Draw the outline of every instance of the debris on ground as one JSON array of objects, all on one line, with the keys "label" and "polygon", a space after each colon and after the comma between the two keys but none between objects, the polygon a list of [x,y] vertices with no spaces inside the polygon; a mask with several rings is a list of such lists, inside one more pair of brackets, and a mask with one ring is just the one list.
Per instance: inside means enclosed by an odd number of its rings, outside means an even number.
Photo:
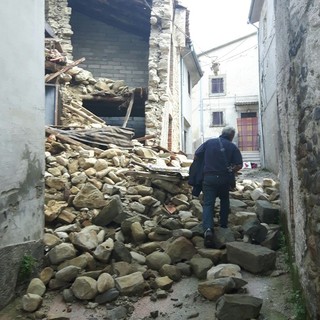
[{"label": "debris on ground", "polygon": [[[237,188],[230,194],[231,212],[229,217],[230,225],[226,230],[216,226],[214,231],[215,249],[204,248],[201,220],[202,199],[193,197],[187,179],[191,161],[184,155],[144,146],[135,140],[131,148],[117,146],[108,141],[108,148],[100,149],[94,138],[77,141],[74,135],[47,127],[46,149],[45,196],[45,216],[46,226],[43,240],[45,249],[44,263],[38,275],[31,280],[21,300],[21,311],[29,316],[33,314],[39,319],[56,319],[57,315],[48,314],[43,300],[53,292],[58,292],[66,305],[71,310],[72,304],[82,302],[88,308],[101,311],[101,306],[107,305],[106,319],[129,319],[134,310],[135,302],[149,295],[151,302],[167,298],[175,284],[185,278],[194,277],[198,278],[198,295],[204,299],[216,303],[216,319],[234,319],[234,313],[245,315],[239,319],[258,318],[264,300],[247,293],[247,283],[242,276],[242,272],[270,275],[276,268],[276,251],[279,247],[280,235],[278,182],[268,177],[259,182],[238,177]],[[219,201],[217,201],[215,221],[218,226]],[[62,319],[71,319],[66,311]],[[157,314],[150,314],[150,318],[157,318]]]}]

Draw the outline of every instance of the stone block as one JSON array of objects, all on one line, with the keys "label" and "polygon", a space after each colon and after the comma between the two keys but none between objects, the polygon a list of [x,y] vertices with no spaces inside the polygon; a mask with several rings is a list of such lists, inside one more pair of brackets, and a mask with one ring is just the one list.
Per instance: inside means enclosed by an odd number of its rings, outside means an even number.
[{"label": "stone block", "polygon": [[241,320],[252,319],[256,319],[259,315],[262,305],[263,301],[262,299],[251,296],[239,294],[226,294],[220,298],[217,302],[216,307],[216,315],[219,320],[229,320],[234,319]]},{"label": "stone block", "polygon": [[227,258],[229,263],[237,264],[244,269],[252,273],[257,274],[266,272],[274,269],[275,265],[276,257],[275,251],[269,249],[261,246],[248,243],[238,242],[231,242],[227,244]]},{"label": "stone block", "polygon": [[274,205],[268,201],[264,200],[257,200],[256,203],[256,212],[261,222],[269,224],[276,223],[279,221],[280,210],[279,206]]}]

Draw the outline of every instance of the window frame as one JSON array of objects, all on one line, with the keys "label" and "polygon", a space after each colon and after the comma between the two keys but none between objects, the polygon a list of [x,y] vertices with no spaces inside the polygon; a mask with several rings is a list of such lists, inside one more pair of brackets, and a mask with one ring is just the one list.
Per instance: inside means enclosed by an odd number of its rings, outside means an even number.
[{"label": "window frame", "polygon": [[[225,96],[226,94],[226,77],[225,75],[221,75],[215,76],[213,75],[209,77],[209,96]],[[222,79],[223,81],[223,92],[213,93],[212,90],[212,80],[215,79]]]},{"label": "window frame", "polygon": [[[210,127],[224,127],[225,125],[225,111],[223,110],[214,110],[216,111],[211,111],[211,116]],[[222,114],[222,122],[218,123],[220,124],[216,124],[212,123],[214,122],[214,115],[215,113],[219,113]]]}]

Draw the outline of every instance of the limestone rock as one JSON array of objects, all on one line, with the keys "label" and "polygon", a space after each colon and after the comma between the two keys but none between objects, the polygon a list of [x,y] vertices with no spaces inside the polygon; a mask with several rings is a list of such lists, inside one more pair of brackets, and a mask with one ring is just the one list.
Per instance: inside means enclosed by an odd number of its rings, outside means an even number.
[{"label": "limestone rock", "polygon": [[93,299],[96,295],[98,291],[97,288],[97,281],[89,277],[85,276],[81,276],[77,278],[76,279],[71,287],[71,289],[74,294],[78,299],[83,300],[89,300]]},{"label": "limestone rock", "polygon": [[78,208],[90,208],[88,209],[99,208],[103,207],[106,205],[106,201],[103,196],[103,195],[95,186],[90,183],[86,183],[80,191],[76,196],[73,201],[74,206]]},{"label": "limestone rock", "polygon": [[99,277],[97,281],[97,289],[99,293],[102,293],[107,291],[113,288],[114,288],[115,284],[114,278],[109,274],[107,273],[102,273]]},{"label": "limestone rock", "polygon": [[28,312],[33,312],[35,311],[41,306],[42,302],[42,297],[36,294],[34,294],[28,293],[22,297],[22,309]]},{"label": "limestone rock", "polygon": [[114,195],[107,201],[105,201],[104,207],[99,213],[97,216],[93,218],[93,223],[100,226],[106,226],[116,219],[115,218],[123,212],[123,207],[119,195]]},{"label": "limestone rock", "polygon": [[216,314],[219,320],[232,320],[236,319],[239,320],[256,319],[259,315],[262,305],[263,301],[262,299],[251,296],[239,294],[226,294],[217,301],[216,306]]},{"label": "limestone rock", "polygon": [[140,294],[144,291],[145,287],[145,282],[141,272],[137,272],[121,277],[119,277],[115,279],[116,287],[122,295],[133,295]]},{"label": "limestone rock", "polygon": [[265,200],[257,200],[256,203],[256,211],[260,221],[268,224],[277,223],[279,220],[280,211],[279,206],[274,205],[271,203]]},{"label": "limestone rock", "polygon": [[241,272],[241,268],[238,265],[234,264],[220,264],[216,266],[214,266],[208,270],[207,274],[207,278],[208,280],[215,279],[223,277],[233,277],[242,278]]},{"label": "limestone rock", "polygon": [[193,245],[192,242],[184,237],[179,237],[169,244],[166,250],[166,251],[171,258],[172,262],[173,263],[185,260],[189,260],[193,257],[196,252],[196,250]]},{"label": "limestone rock", "polygon": [[29,284],[28,288],[27,289],[27,293],[30,294],[34,294],[42,297],[44,294],[46,290],[46,287],[42,280],[38,278],[33,278]]},{"label": "limestone rock", "polygon": [[146,257],[146,263],[149,268],[155,270],[160,270],[164,264],[171,264],[171,259],[169,255],[167,253],[163,252],[153,252]]},{"label": "limestone rock", "polygon": [[44,284],[47,285],[51,279],[54,275],[54,270],[50,267],[45,267],[40,273],[39,277]]},{"label": "limestone rock", "polygon": [[112,238],[108,238],[106,241],[98,245],[95,250],[94,253],[95,258],[96,258],[101,261],[106,263],[109,262],[110,257],[114,247],[114,242]]},{"label": "limestone rock", "polygon": [[52,264],[58,264],[68,259],[73,258],[76,256],[76,251],[72,244],[65,243],[61,243],[49,251],[48,255],[50,260]]},{"label": "limestone rock", "polygon": [[74,266],[68,266],[60,270],[55,274],[55,278],[58,280],[65,282],[70,282],[74,280],[78,275],[81,269],[81,268]]},{"label": "limestone rock", "polygon": [[207,280],[199,283],[198,287],[198,291],[207,299],[213,301],[217,300],[219,298],[226,293],[231,291],[236,288],[236,285],[232,278],[228,277],[223,277],[225,278],[221,278],[212,280]]},{"label": "limestone rock", "polygon": [[156,287],[165,290],[169,290],[172,286],[174,281],[167,276],[162,276],[164,277],[158,277],[155,279]]},{"label": "limestone rock", "polygon": [[190,260],[190,265],[193,272],[197,278],[201,280],[206,279],[207,275],[207,271],[212,267],[213,263],[209,258],[206,258],[195,256]]},{"label": "limestone rock", "polygon": [[276,253],[269,249],[261,246],[247,243],[237,242],[231,242],[227,244],[227,257],[229,262],[233,263],[238,265],[244,269],[255,274],[266,272],[271,270],[275,268]]}]

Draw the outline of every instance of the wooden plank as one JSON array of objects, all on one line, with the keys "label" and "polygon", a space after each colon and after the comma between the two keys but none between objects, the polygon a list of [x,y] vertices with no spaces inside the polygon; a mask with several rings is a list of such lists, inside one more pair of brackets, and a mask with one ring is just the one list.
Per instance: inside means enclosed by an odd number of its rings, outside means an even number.
[{"label": "wooden plank", "polygon": [[122,126],[122,128],[125,128],[127,125],[128,120],[130,116],[134,102],[134,92],[132,92],[131,97],[128,108],[127,107],[127,112],[125,117],[124,122]]},{"label": "wooden plank", "polygon": [[146,135],[143,137],[136,138],[134,139],[140,142],[150,139],[154,138],[157,136],[154,134],[152,135]]},{"label": "wooden plank", "polygon": [[92,115],[88,112],[84,111],[85,108],[76,108],[66,104],[64,104],[63,107],[68,109],[72,112],[73,112],[86,119],[94,123],[102,124],[106,125],[104,121],[102,119],[98,120],[95,118],[97,117]]},{"label": "wooden plank", "polygon": [[54,135],[60,140],[69,144],[74,145],[80,146],[87,150],[93,150],[98,154],[100,154],[103,150],[98,149],[90,147],[69,137],[64,134],[62,134],[52,128],[46,127],[46,129],[45,130],[48,135],[52,134]]},{"label": "wooden plank", "polygon": [[147,178],[155,180],[158,179],[165,180],[173,182],[177,182],[181,181],[181,178],[178,176],[174,176],[166,175],[155,173],[139,171],[128,171],[127,170],[126,175],[138,176],[139,177]]},{"label": "wooden plank", "polygon": [[52,74],[46,76],[45,78],[45,82],[48,82],[52,80],[61,74],[67,71],[75,66],[76,66],[86,60],[85,59],[84,57],[82,58],[81,58],[64,67],[60,70]]}]

